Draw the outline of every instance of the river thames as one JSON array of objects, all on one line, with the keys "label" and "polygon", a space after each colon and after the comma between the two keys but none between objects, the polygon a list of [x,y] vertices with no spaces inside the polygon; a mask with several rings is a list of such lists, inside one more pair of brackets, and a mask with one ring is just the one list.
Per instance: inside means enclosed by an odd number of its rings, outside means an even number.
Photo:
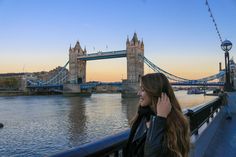
[{"label": "river thames", "polygon": [[[4,128],[0,129],[0,156],[47,156],[67,149],[72,148],[84,143],[90,142],[108,135],[114,134],[129,128],[129,122],[135,114],[137,110],[138,99],[122,99],[120,94],[94,94],[90,97],[64,97],[60,95],[55,96],[27,96],[5,97],[0,97],[0,122],[4,124]],[[175,92],[182,108],[189,108],[209,101],[216,98],[212,96],[196,95],[187,95],[185,91]]]}]

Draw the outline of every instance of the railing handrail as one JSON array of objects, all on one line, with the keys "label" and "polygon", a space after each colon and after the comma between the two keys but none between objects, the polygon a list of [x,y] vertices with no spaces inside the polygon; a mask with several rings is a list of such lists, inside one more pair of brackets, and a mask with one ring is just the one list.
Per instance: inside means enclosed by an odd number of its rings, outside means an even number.
[{"label": "railing handrail", "polygon": [[[90,143],[84,144],[75,148],[69,150],[64,152],[53,155],[50,157],[73,157],[77,156],[81,157],[98,156],[105,156],[109,157],[110,154],[114,154],[115,157],[121,156],[118,154],[122,154],[125,146],[127,142],[130,130],[131,129],[128,129],[117,134],[108,136],[99,140]],[[190,127],[192,135],[194,134],[198,134],[198,130],[205,122],[209,122],[209,119],[213,116],[215,112],[217,112],[221,105],[221,101],[223,101],[219,98],[217,98],[209,102],[204,105],[184,111],[184,114],[189,118],[190,122]]]},{"label": "railing handrail", "polygon": [[194,134],[198,134],[198,130],[205,122],[209,122],[209,119],[214,116],[212,115],[216,112],[218,112],[218,109],[221,105],[221,100],[220,98],[216,98],[216,99],[207,103],[201,107],[197,108],[193,110],[189,109],[187,113],[186,114],[188,117],[190,121],[190,128],[192,135]]},{"label": "railing handrail", "polygon": [[127,142],[130,130],[131,129],[127,129],[127,130],[120,132],[120,133],[108,136],[93,142],[85,144],[82,145],[64,152],[53,155],[50,157],[79,157],[77,156],[81,157],[86,156],[86,157],[93,156],[105,156],[110,154],[115,151],[119,151],[119,149],[123,149],[122,148]]}]

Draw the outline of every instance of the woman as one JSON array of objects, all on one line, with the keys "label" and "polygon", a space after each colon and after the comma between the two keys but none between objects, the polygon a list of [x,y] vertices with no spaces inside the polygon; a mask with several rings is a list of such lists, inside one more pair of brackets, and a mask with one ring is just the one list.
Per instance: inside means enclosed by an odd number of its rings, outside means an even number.
[{"label": "woman", "polygon": [[188,157],[190,149],[190,132],[188,120],[186,118],[183,114],[180,106],[175,96],[172,88],[168,80],[164,74],[160,73],[153,73],[141,77],[141,88],[138,94],[140,96],[138,113],[134,118],[132,125],[130,134],[125,152],[125,156],[130,157]]}]

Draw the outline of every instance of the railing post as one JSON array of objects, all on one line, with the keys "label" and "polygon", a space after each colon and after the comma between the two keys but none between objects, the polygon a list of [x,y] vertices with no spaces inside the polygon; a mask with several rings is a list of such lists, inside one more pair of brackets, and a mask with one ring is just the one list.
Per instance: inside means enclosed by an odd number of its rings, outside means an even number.
[{"label": "railing post", "polygon": [[198,126],[197,128],[198,125],[195,118],[194,117],[194,111],[190,109],[188,109],[186,115],[189,119],[189,120],[191,123],[190,124],[190,128],[191,132],[195,134],[196,135],[198,135]]},{"label": "railing post", "polygon": [[114,154],[115,157],[119,157],[119,150],[117,150]]}]

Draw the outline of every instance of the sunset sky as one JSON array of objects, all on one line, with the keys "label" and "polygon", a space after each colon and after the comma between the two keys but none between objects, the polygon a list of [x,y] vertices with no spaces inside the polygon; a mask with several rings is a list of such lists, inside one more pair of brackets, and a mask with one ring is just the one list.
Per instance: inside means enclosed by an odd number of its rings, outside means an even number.
[{"label": "sunset sky", "polygon": [[[218,66],[220,61],[224,66],[224,53],[220,47],[220,42],[213,23],[205,4],[205,0],[190,1],[186,0],[112,0],[0,0],[0,73],[17,72],[23,72],[48,71],[65,64],[68,60],[68,50],[71,44],[73,47],[78,39],[82,47],[86,47],[88,53],[93,53],[99,51],[121,50],[126,49],[126,41],[127,37],[132,38],[134,32],[137,32],[139,39],[143,39],[145,47],[145,56],[159,67],[173,74],[190,79],[196,79],[218,73]],[[236,31],[236,0],[208,0],[210,6],[223,40],[228,39],[233,43],[233,47],[230,53],[230,57],[235,56]],[[126,58],[115,59],[92,61],[88,61],[87,66],[87,81],[93,80],[104,81],[119,81],[126,78]],[[153,71],[145,66],[145,74]]]}]

